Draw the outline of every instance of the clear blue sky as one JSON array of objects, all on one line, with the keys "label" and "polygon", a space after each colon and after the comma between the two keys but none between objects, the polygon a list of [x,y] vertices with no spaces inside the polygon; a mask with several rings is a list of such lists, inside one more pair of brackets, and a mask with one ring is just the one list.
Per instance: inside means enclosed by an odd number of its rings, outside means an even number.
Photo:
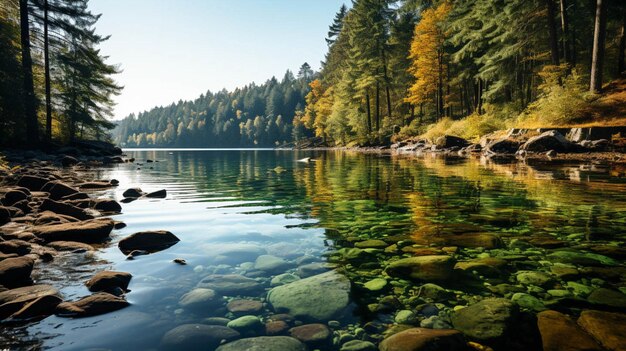
[{"label": "clear blue sky", "polygon": [[124,72],[116,76],[117,81],[126,87],[116,99],[115,119],[120,119],[133,112],[140,112],[156,106],[167,105],[180,99],[193,99],[208,90],[215,91],[225,88],[229,90],[254,82],[260,83],[273,76],[281,78],[287,68],[295,71],[304,62],[308,62],[317,71],[327,49],[324,39],[336,12],[345,0],[90,0],[89,5],[92,12],[103,14],[96,26],[98,34],[111,35],[110,39],[101,45],[102,53],[109,56],[108,63],[120,64]]}]

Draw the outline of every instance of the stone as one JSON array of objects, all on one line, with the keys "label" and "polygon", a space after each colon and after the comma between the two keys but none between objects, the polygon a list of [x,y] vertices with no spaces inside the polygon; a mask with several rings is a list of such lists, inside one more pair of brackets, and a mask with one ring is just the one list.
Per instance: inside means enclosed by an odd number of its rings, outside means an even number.
[{"label": "stone", "polygon": [[83,209],[73,205],[62,202],[55,201],[50,199],[45,199],[38,209],[41,211],[50,211],[54,213],[69,216],[77,219],[82,221],[84,220],[93,219],[94,217]]},{"label": "stone", "polygon": [[459,351],[466,350],[466,342],[462,333],[457,330],[449,329],[438,329],[416,328],[411,328],[395,334],[383,340],[379,346],[379,351],[421,351],[434,350]]},{"label": "stone", "polygon": [[94,251],[94,247],[88,244],[72,241],[55,241],[47,244],[47,246],[51,247],[58,251]]},{"label": "stone", "polygon": [[254,336],[259,334],[265,330],[265,326],[259,318],[259,317],[252,315],[246,315],[235,319],[231,321],[227,325],[227,327],[231,328],[246,336]]},{"label": "stone", "polygon": [[161,340],[160,349],[166,351],[176,351],[180,350],[193,351],[214,351],[224,341],[228,342],[239,338],[240,334],[236,331],[228,327],[215,325],[193,324],[183,324],[165,333]]},{"label": "stone", "polygon": [[335,266],[331,264],[324,262],[315,262],[313,263],[305,264],[298,267],[297,272],[300,277],[304,278],[312,276],[326,272],[333,269]]},{"label": "stone", "polygon": [[291,266],[291,264],[283,259],[272,255],[261,255],[256,258],[254,266],[255,269],[264,271],[270,273],[274,273],[283,272]]},{"label": "stone", "polygon": [[249,244],[238,244],[236,245],[229,245],[217,248],[211,247],[211,252],[215,254],[214,262],[218,264],[226,264],[233,265],[250,261],[255,261],[258,256],[267,254],[267,250],[257,245]]},{"label": "stone", "polygon": [[515,303],[519,306],[526,309],[536,311],[542,311],[546,309],[543,303],[537,298],[531,295],[524,293],[516,293],[511,297],[511,301]]},{"label": "stone", "polygon": [[464,147],[470,145],[470,143],[466,140],[462,138],[450,135],[439,136],[435,141],[435,145],[439,148]]},{"label": "stone", "polygon": [[424,298],[431,299],[435,301],[443,301],[451,299],[454,299],[455,296],[453,292],[448,291],[440,286],[435,284],[430,283],[426,283],[420,287],[420,292],[419,296]]},{"label": "stone", "polygon": [[263,308],[263,303],[260,301],[254,300],[240,299],[236,299],[231,301],[227,304],[228,311],[236,315],[249,314],[256,313],[260,312]]},{"label": "stone", "polygon": [[27,242],[22,240],[16,239],[10,239],[12,240],[0,241],[0,252],[7,254],[13,253],[22,256],[27,254],[31,252],[31,245]]},{"label": "stone", "polygon": [[263,290],[263,285],[255,280],[241,275],[235,274],[223,275],[219,274],[215,274],[204,277],[197,285],[197,287],[212,289],[221,294],[230,296],[245,295],[253,296]]},{"label": "stone", "polygon": [[260,337],[246,338],[227,343],[217,348],[217,351],[306,351],[307,349],[305,345],[295,338],[284,336],[262,336]]},{"label": "stone", "polygon": [[0,285],[10,288],[23,286],[30,282],[30,276],[35,262],[32,258],[25,256],[21,257],[9,258],[0,261]]},{"label": "stone", "polygon": [[481,247],[487,249],[503,248],[503,242],[497,235],[482,233],[465,233],[456,235],[454,234],[443,236],[438,240],[434,240],[442,245],[463,247],[468,248],[474,248]]},{"label": "stone", "polygon": [[7,208],[3,206],[0,206],[0,226],[10,222],[11,220],[11,211]]},{"label": "stone", "polygon": [[66,155],[61,159],[61,163],[63,167],[69,167],[78,164],[79,161],[75,158],[71,156]]},{"label": "stone", "polygon": [[452,325],[473,340],[486,343],[491,346],[491,344],[498,344],[506,340],[513,331],[513,326],[518,310],[517,305],[507,299],[497,298],[488,298],[465,308],[455,311],[451,316]]},{"label": "stone", "polygon": [[184,308],[192,311],[198,309],[202,311],[210,310],[222,306],[223,302],[223,298],[215,291],[211,289],[205,288],[195,288],[182,296],[179,301],[179,305]]},{"label": "stone", "polygon": [[56,181],[48,182],[40,189],[49,193],[49,198],[52,200],[59,200],[62,198],[79,192],[78,190],[64,183]]},{"label": "stone", "polygon": [[388,246],[389,246],[385,241],[376,239],[372,239],[368,240],[362,241],[355,243],[355,247],[362,249],[371,248],[382,249]]},{"label": "stone", "polygon": [[118,246],[123,253],[127,254],[134,250],[143,250],[151,252],[155,252],[163,250],[174,245],[181,240],[170,232],[163,230],[156,231],[145,231],[132,234],[119,241]]},{"label": "stone", "polygon": [[49,285],[32,285],[8,290],[0,292],[0,320],[7,318],[24,308],[28,304],[42,297],[51,296],[60,297],[58,290]]},{"label": "stone", "polygon": [[300,280],[300,277],[294,274],[288,273],[284,273],[273,277],[270,283],[270,286],[275,287],[273,286],[278,286],[287,284],[295,281]]},{"label": "stone", "polygon": [[618,291],[613,290],[605,288],[599,288],[594,290],[588,297],[587,300],[595,305],[609,307],[620,309],[626,309],[626,295]]},{"label": "stone", "polygon": [[375,344],[369,341],[357,340],[350,340],[345,343],[341,346],[340,351],[377,351],[378,349]]},{"label": "stone", "polygon": [[626,351],[626,314],[591,310],[587,310],[582,312],[577,322],[581,327],[603,346],[607,349],[613,351]]},{"label": "stone", "polygon": [[20,309],[11,315],[10,318],[12,320],[28,320],[42,317],[47,316],[53,314],[56,308],[62,301],[61,297],[54,295],[44,295],[33,300],[27,303]]},{"label": "stone", "polygon": [[515,154],[519,148],[520,143],[514,140],[510,139],[501,139],[497,140],[494,140],[488,143],[485,148],[486,151],[491,152],[498,154]]},{"label": "stone", "polygon": [[387,286],[388,283],[386,279],[382,278],[375,278],[365,283],[364,286],[367,289],[371,291],[379,291],[383,289]]},{"label": "stone", "polygon": [[453,257],[445,255],[429,255],[427,256],[412,257],[398,260],[391,263],[386,268],[385,272],[392,277],[407,278],[428,281],[438,281],[447,280],[451,276],[455,262]]},{"label": "stone", "polygon": [[590,351],[601,351],[602,349],[595,341],[592,337],[585,332],[571,319],[567,316],[557,311],[549,310],[537,313],[537,324],[542,339],[543,351],[581,351],[585,350]]},{"label": "stone", "polygon": [[118,213],[122,211],[122,207],[121,206],[117,201],[113,200],[99,199],[101,200],[96,200],[94,205],[93,208],[99,211],[106,212],[113,212]]},{"label": "stone", "polygon": [[267,299],[273,307],[275,311],[284,311],[295,317],[307,321],[325,321],[339,317],[345,313],[350,301],[350,280],[343,275],[335,271],[332,271],[306,278],[284,285],[273,288],[268,294]]},{"label": "stone", "polygon": [[522,271],[517,274],[516,278],[519,283],[526,285],[533,285],[545,288],[552,287],[555,282],[554,278],[547,274],[542,272],[530,271]]},{"label": "stone", "polygon": [[94,292],[101,291],[107,291],[111,290],[115,288],[120,288],[125,291],[127,290],[130,281],[133,276],[129,273],[125,272],[109,271],[102,271],[93,276],[90,280],[86,282],[85,286],[86,285],[90,291]]},{"label": "stone", "polygon": [[501,269],[507,265],[507,261],[502,259],[490,257],[476,259],[469,261],[457,262],[454,267],[455,270],[459,270],[468,273],[472,272],[476,272],[480,275],[491,277],[498,277],[501,273]]},{"label": "stone", "polygon": [[403,324],[412,325],[416,323],[417,321],[417,316],[414,311],[408,310],[399,310],[394,319],[395,322],[399,324]]},{"label": "stone", "polygon": [[78,222],[74,222],[59,224],[41,226],[33,228],[33,233],[45,242],[62,241],[73,241],[85,243],[97,243],[108,239],[111,232],[114,226],[114,221],[110,219],[102,218]]},{"label": "stone", "polygon": [[97,181],[93,182],[85,182],[78,185],[79,189],[94,190],[106,189],[113,186],[114,185],[109,182],[100,181]]},{"label": "stone", "polygon": [[13,190],[9,190],[11,191],[6,192],[3,197],[1,201],[2,205],[7,206],[12,206],[16,203],[23,200],[27,200],[28,199],[28,195],[21,191]]},{"label": "stone", "polygon": [[324,324],[316,323],[314,324],[307,324],[300,326],[295,327],[290,329],[289,332],[291,336],[301,341],[311,349],[327,349],[330,343],[332,336],[330,329]]},{"label": "stone", "polygon": [[280,320],[276,320],[278,321],[270,321],[265,324],[265,331],[266,335],[270,336],[279,335],[285,334],[289,328],[289,324],[287,322]]},{"label": "stone", "polygon": [[123,192],[122,196],[126,198],[136,198],[140,197],[145,193],[139,188],[130,188]]},{"label": "stone", "polygon": [[129,304],[123,297],[119,297],[105,292],[99,292],[73,302],[63,302],[57,306],[55,314],[62,317],[70,317],[77,318],[93,316],[111,312],[127,307]]},{"label": "stone", "polygon": [[22,176],[21,176],[17,183],[18,186],[26,188],[30,190],[31,191],[37,191],[41,190],[44,185],[50,181],[46,178],[41,177],[37,176],[28,175],[24,175]]},{"label": "stone", "polygon": [[573,148],[573,144],[557,131],[551,130],[530,138],[520,147],[520,150],[524,150],[528,152],[546,152],[552,150],[559,152],[565,152]]},{"label": "stone", "polygon": [[167,191],[163,189],[157,191],[151,192],[145,195],[145,197],[152,198],[165,198],[167,194],[166,192]]}]

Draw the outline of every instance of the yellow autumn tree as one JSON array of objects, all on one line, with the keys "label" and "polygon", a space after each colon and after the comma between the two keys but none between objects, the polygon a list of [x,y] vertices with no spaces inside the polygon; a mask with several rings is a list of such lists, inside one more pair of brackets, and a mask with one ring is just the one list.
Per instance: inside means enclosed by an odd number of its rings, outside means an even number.
[{"label": "yellow autumn tree", "polygon": [[306,105],[304,115],[301,120],[305,127],[309,129],[314,129],[316,136],[326,138],[328,134],[327,131],[327,120],[332,112],[332,107],[334,100],[332,87],[324,89],[320,80],[316,79],[309,84],[311,89],[305,98],[306,100]]},{"label": "yellow autumn tree", "polygon": [[430,101],[436,101],[438,117],[443,108],[443,81],[446,70],[446,64],[444,46],[446,38],[446,34],[442,26],[444,21],[452,9],[452,7],[449,2],[445,1],[435,8],[430,8],[423,12],[421,20],[415,27],[414,34],[408,58],[412,61],[408,71],[415,77],[415,82],[409,89],[408,95],[404,100],[414,106]]}]

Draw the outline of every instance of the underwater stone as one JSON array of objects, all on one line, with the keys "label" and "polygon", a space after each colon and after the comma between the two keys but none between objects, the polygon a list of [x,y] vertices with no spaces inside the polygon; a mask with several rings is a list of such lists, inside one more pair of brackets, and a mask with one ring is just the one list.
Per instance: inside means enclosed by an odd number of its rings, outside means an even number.
[{"label": "underwater stone", "polygon": [[417,350],[436,350],[457,351],[466,350],[466,344],[464,336],[457,330],[450,329],[446,330],[442,329],[413,328],[397,333],[383,340],[379,346],[379,351],[394,351]]},{"label": "underwater stone", "polygon": [[455,262],[453,257],[445,255],[432,255],[426,256],[412,257],[398,260],[391,263],[386,269],[386,273],[393,277],[409,278],[427,281],[434,280],[438,281],[448,279],[451,275]]},{"label": "underwater stone", "polygon": [[386,287],[388,283],[386,279],[380,278],[375,278],[365,283],[364,286],[367,289],[371,291],[379,291]]},{"label": "underwater stone", "polygon": [[254,266],[255,269],[261,270],[266,272],[271,273],[283,272],[291,266],[291,264],[283,259],[272,255],[259,255],[256,259]]},{"label": "underwater stone", "polygon": [[265,326],[257,316],[251,315],[247,315],[235,319],[231,321],[227,324],[227,327],[231,328],[245,335],[254,335],[259,333],[265,329]]},{"label": "underwater stone", "polygon": [[605,347],[610,350],[621,351],[626,350],[624,340],[626,340],[626,314],[588,310],[582,312],[580,317],[577,322],[585,330]]},{"label": "underwater stone", "polygon": [[169,331],[162,337],[160,349],[170,351],[178,350],[201,351],[213,351],[219,346],[222,341],[229,341],[239,338],[240,334],[236,331],[227,327],[214,325],[194,324],[184,324]]},{"label": "underwater stone", "polygon": [[301,278],[294,274],[289,273],[285,273],[276,276],[271,279],[270,285],[273,287],[287,284],[301,279]]},{"label": "underwater stone", "polygon": [[579,350],[600,351],[600,346],[572,320],[567,316],[557,311],[549,310],[541,312],[537,315],[537,323],[542,341],[543,351]]},{"label": "underwater stone", "polygon": [[504,341],[512,331],[514,322],[518,311],[518,306],[506,299],[498,298],[489,298],[454,312],[451,317],[452,324],[457,329],[461,331],[472,339],[490,344]]},{"label": "underwater stone", "polygon": [[537,298],[531,295],[523,293],[516,293],[512,296],[511,300],[518,305],[523,308],[536,311],[542,311],[546,309],[543,303]]}]

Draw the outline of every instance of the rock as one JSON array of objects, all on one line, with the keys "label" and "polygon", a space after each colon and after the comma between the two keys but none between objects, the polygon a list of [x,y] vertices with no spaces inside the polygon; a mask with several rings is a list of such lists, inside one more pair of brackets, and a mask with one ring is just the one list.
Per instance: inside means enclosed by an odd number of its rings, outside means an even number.
[{"label": "rock", "polygon": [[455,296],[453,292],[448,291],[440,286],[431,283],[427,283],[420,287],[420,297],[431,299],[435,301],[443,301],[447,300],[454,299]]},{"label": "rock", "polygon": [[553,158],[557,156],[558,154],[555,150],[551,150],[547,152],[546,155],[549,158]]},{"label": "rock", "polygon": [[471,144],[466,140],[462,138],[454,136],[449,135],[445,135],[437,138],[435,142],[435,145],[439,148],[463,147],[465,147]]},{"label": "rock", "polygon": [[360,340],[350,340],[342,345],[340,349],[340,351],[377,351],[378,349],[375,344],[372,343],[372,342]]},{"label": "rock", "polygon": [[537,311],[542,311],[546,309],[543,303],[537,298],[531,295],[524,293],[516,293],[511,297],[511,301],[515,303],[521,307],[530,310]]},{"label": "rock", "polygon": [[79,184],[79,188],[82,189],[93,189],[91,190],[105,189],[109,188],[113,186],[114,185],[109,182],[87,182]]},{"label": "rock", "polygon": [[57,306],[55,314],[62,317],[72,317],[77,318],[98,315],[118,310],[128,306],[129,304],[123,297],[119,297],[105,292],[99,292],[94,294],[73,302],[63,302]]},{"label": "rock", "polygon": [[0,226],[10,222],[11,220],[11,211],[7,208],[3,206],[0,206]]},{"label": "rock", "polygon": [[262,336],[260,337],[246,338],[227,343],[217,348],[217,351],[307,351],[306,346],[296,339],[291,337],[283,336]]},{"label": "rock", "polygon": [[79,192],[78,190],[66,184],[56,181],[52,181],[54,182],[49,182],[45,184],[41,189],[50,193],[49,198],[52,200],[59,200],[62,198]]},{"label": "rock", "polygon": [[487,249],[492,249],[499,248],[503,247],[503,243],[501,239],[496,235],[483,233],[465,233],[456,235],[455,234],[443,236],[441,240],[440,244],[448,246],[455,246],[469,248],[474,248],[481,247]]},{"label": "rock", "polygon": [[10,239],[12,240],[0,241],[0,252],[7,254],[15,253],[20,256],[26,255],[31,252],[31,245],[27,242],[22,240],[16,239]]},{"label": "rock", "polygon": [[383,289],[387,286],[388,283],[386,279],[382,278],[375,278],[365,283],[364,286],[367,289],[371,291],[379,291]]},{"label": "rock", "polygon": [[517,274],[516,278],[519,283],[526,285],[533,285],[541,287],[546,288],[552,287],[554,285],[555,281],[551,276],[547,274],[542,272],[530,271],[522,271]]},{"label": "rock", "polygon": [[339,317],[344,314],[349,303],[350,285],[350,280],[343,275],[334,271],[325,273],[296,281],[288,284],[273,288],[268,294],[267,299],[276,311],[285,311],[297,318],[300,318],[306,321],[324,321]]},{"label": "rock", "polygon": [[433,280],[437,281],[446,280],[450,277],[456,261],[451,256],[443,255],[429,255],[427,256],[412,257],[398,260],[393,262],[388,265],[385,271],[387,274],[393,277],[406,278],[428,281]]},{"label": "rock", "polygon": [[384,248],[388,246],[389,246],[385,241],[376,239],[372,239],[368,240],[362,241],[355,243],[355,247],[362,249],[371,248],[383,249]]},{"label": "rock", "polygon": [[603,346],[607,349],[614,351],[625,351],[626,349],[626,321],[626,314],[618,313],[606,312],[591,310],[587,310],[582,312],[578,320],[578,324]]},{"label": "rock", "polygon": [[240,334],[236,331],[228,327],[215,325],[193,324],[184,324],[173,329],[164,334],[161,340],[160,350],[169,351],[176,351],[180,350],[193,351],[213,351],[224,341],[228,342],[239,338]]},{"label": "rock", "polygon": [[408,310],[399,310],[394,319],[395,322],[399,324],[414,325],[417,321],[417,316],[414,311]]},{"label": "rock", "polygon": [[28,175],[24,175],[22,176],[21,176],[17,183],[18,186],[27,188],[28,189],[32,191],[37,191],[41,190],[44,185],[50,181],[46,178],[36,176]]},{"label": "rock", "polygon": [[262,284],[253,279],[236,274],[226,275],[215,274],[204,277],[197,285],[199,287],[212,289],[221,294],[232,296],[239,295],[247,295],[252,296],[259,293],[263,288]]},{"label": "rock", "polygon": [[262,255],[258,256],[255,262],[254,267],[256,269],[271,273],[283,272],[291,266],[291,264],[283,259],[275,256],[269,255]]},{"label": "rock", "polygon": [[605,288],[599,288],[594,290],[588,297],[587,300],[595,305],[609,307],[620,309],[626,309],[626,295],[618,291],[613,290]]},{"label": "rock", "polygon": [[553,131],[547,131],[537,136],[531,137],[519,148],[528,152],[546,152],[552,150],[559,152],[565,152],[569,150],[573,149],[573,144],[569,141],[561,134],[557,131],[551,130]]},{"label": "rock", "polygon": [[290,335],[295,338],[301,341],[311,349],[327,349],[330,343],[332,336],[330,329],[326,325],[318,323],[314,324],[308,324],[296,327],[289,330]]},{"label": "rock", "polygon": [[1,201],[2,205],[7,206],[12,206],[16,203],[23,200],[27,200],[28,199],[28,195],[21,191],[13,190],[9,190],[11,191],[6,192],[3,197]]},{"label": "rock", "polygon": [[54,313],[55,309],[62,301],[60,297],[53,295],[44,295],[33,300],[27,303],[20,309],[11,315],[10,318],[12,320],[28,320],[41,317],[48,316]]},{"label": "rock", "polygon": [[519,148],[520,143],[514,140],[510,139],[502,139],[498,140],[494,140],[486,144],[486,151],[498,154],[515,154]]},{"label": "rock", "polygon": [[74,241],[55,241],[47,244],[47,246],[51,247],[58,251],[94,251],[94,247],[88,244],[83,243]]},{"label": "rock", "polygon": [[10,288],[26,285],[30,281],[30,277],[34,264],[34,259],[24,256],[23,257],[9,258],[0,261],[0,285]]},{"label": "rock", "polygon": [[39,226],[50,224],[58,224],[72,222],[76,222],[79,220],[70,216],[59,214],[49,211],[45,211],[39,214],[41,215],[35,220],[34,225]]},{"label": "rock", "polygon": [[175,235],[168,231],[161,230],[157,231],[148,231],[138,232],[126,237],[119,242],[118,246],[123,253],[127,254],[134,250],[145,250],[151,252],[157,252],[168,248],[180,241]]},{"label": "rock", "polygon": [[425,351],[432,350],[461,351],[466,350],[466,342],[462,333],[456,330],[450,329],[439,329],[411,328],[393,335],[385,339],[380,343],[379,350],[382,351]]},{"label": "rock", "polygon": [[585,266],[617,266],[621,264],[618,261],[603,255],[592,253],[588,253],[576,251],[563,250],[559,250],[551,253],[547,255],[547,258],[555,262],[565,263],[578,265]]},{"label": "rock", "polygon": [[284,285],[295,281],[300,280],[300,277],[296,275],[289,273],[284,273],[273,277],[270,283],[270,286],[275,287],[275,286]]},{"label": "rock", "polygon": [[103,200],[96,200],[95,202],[94,209],[104,212],[113,212],[118,213],[122,211],[122,207],[121,206],[117,201],[113,200],[107,200],[101,199]]},{"label": "rock", "polygon": [[263,308],[263,303],[260,301],[254,300],[240,299],[236,299],[229,302],[227,306],[228,311],[236,315],[254,314],[260,312]]},{"label": "rock", "polygon": [[235,319],[231,321],[227,324],[227,327],[231,328],[246,336],[253,336],[257,335],[261,333],[265,330],[265,326],[257,316],[251,315],[246,315]]},{"label": "rock", "polygon": [[223,298],[214,290],[206,288],[195,288],[182,296],[179,301],[179,305],[184,308],[192,311],[198,309],[203,311],[208,310],[214,309],[222,306],[223,302]]},{"label": "rock", "polygon": [[126,198],[136,198],[140,197],[144,194],[142,190],[139,188],[130,188],[123,192],[122,196]]},{"label": "rock", "polygon": [[35,235],[46,242],[59,241],[73,241],[85,243],[94,243],[101,242],[109,238],[109,235],[113,228],[114,222],[110,219],[103,218],[84,221],[50,225],[35,227],[33,231]]},{"label": "rock", "polygon": [[289,328],[289,324],[287,322],[280,320],[276,321],[270,321],[265,324],[265,331],[266,335],[271,336],[285,334]]},{"label": "rock", "polygon": [[75,158],[71,156],[67,156],[67,155],[61,159],[61,163],[63,167],[69,167],[78,164],[79,161]]},{"label": "rock", "polygon": [[304,278],[312,276],[326,272],[333,269],[335,266],[331,264],[324,262],[314,262],[312,263],[306,264],[299,266],[297,270],[297,274],[302,278]]},{"label": "rock", "polygon": [[49,285],[32,285],[8,290],[0,292],[0,320],[7,318],[22,309],[30,303],[44,296],[51,296],[60,297],[58,290]]},{"label": "rock", "polygon": [[166,192],[167,191],[163,189],[161,190],[160,190],[146,194],[145,197],[152,198],[165,198],[167,194]]},{"label": "rock", "polygon": [[[237,245],[229,245],[225,247],[217,248],[217,252],[215,254],[215,258],[214,262],[220,264],[226,264],[233,265],[245,262],[254,262],[258,256],[267,254],[267,250],[257,245],[247,244],[239,244]],[[216,249],[211,248],[212,251]]]},{"label": "rock", "polygon": [[467,273],[472,272],[476,272],[480,275],[491,277],[498,277],[501,273],[501,269],[507,265],[507,261],[502,259],[490,257],[475,259],[470,261],[458,262],[454,267],[455,270],[459,270]]},{"label": "rock", "polygon": [[602,349],[595,341],[592,337],[585,332],[572,320],[568,316],[556,311],[549,310],[541,312],[537,315],[537,322],[542,341],[543,351],[581,351],[586,350],[590,351],[594,350],[601,351]]},{"label": "rock", "polygon": [[222,317],[209,317],[204,319],[203,320],[203,324],[212,325],[217,325],[226,326],[230,320],[230,319]]},{"label": "rock", "polygon": [[484,342],[489,345],[498,344],[506,340],[513,331],[513,326],[518,310],[517,306],[509,300],[500,298],[488,298],[477,303],[456,311],[452,314],[451,319],[453,326],[472,339],[480,342]]},{"label": "rock", "polygon": [[40,211],[50,211],[55,213],[72,217],[81,220],[93,219],[94,217],[86,212],[84,209],[65,203],[56,201],[49,199],[45,199],[40,206]]},{"label": "rock", "polygon": [[120,288],[125,291],[127,290],[130,281],[133,276],[129,273],[124,272],[108,271],[102,271],[93,276],[90,280],[86,282],[85,286],[86,285],[90,291],[94,292],[99,291],[107,291],[111,290],[115,288]]}]

